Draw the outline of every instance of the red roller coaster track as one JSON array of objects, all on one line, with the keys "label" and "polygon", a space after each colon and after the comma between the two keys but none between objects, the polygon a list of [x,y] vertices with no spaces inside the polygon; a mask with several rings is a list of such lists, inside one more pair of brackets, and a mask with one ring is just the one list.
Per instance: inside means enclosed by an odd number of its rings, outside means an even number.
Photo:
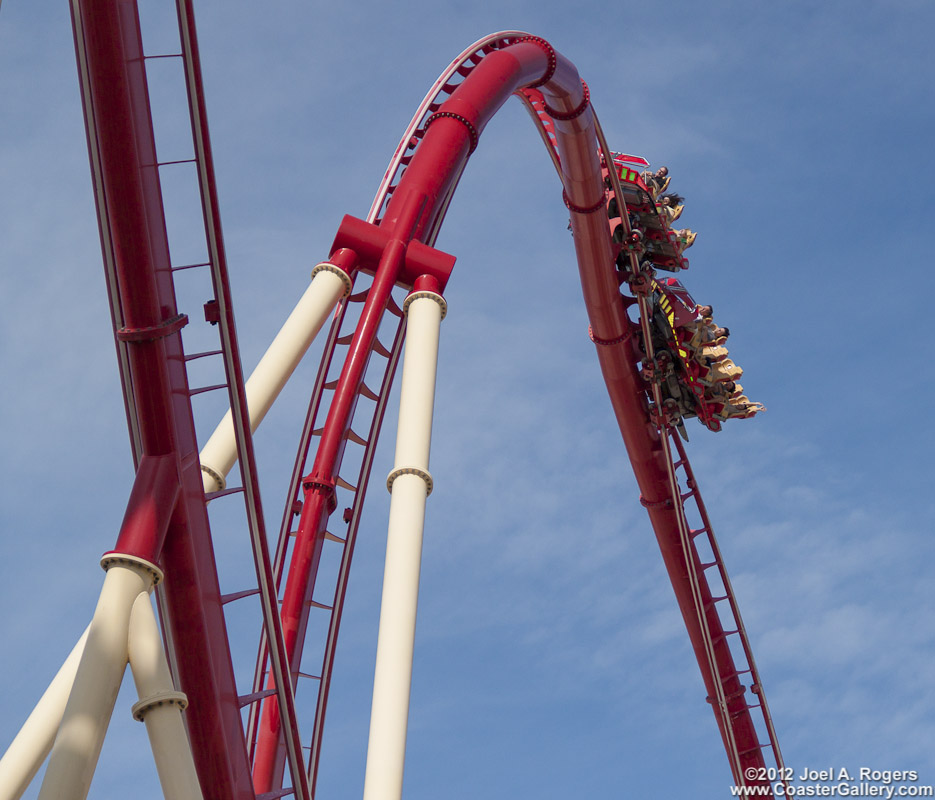
[{"label": "red roller coaster track", "polygon": [[[611,156],[577,69],[545,40],[520,32],[497,32],[464,50],[432,87],[401,139],[366,220],[345,216],[334,239],[328,262],[351,277],[354,288],[338,303],[306,417],[276,548],[268,552],[221,233],[192,7],[189,0],[177,0],[181,53],[144,55],[136,0],[72,0],[75,38],[103,253],[136,472],[128,508],[113,554],[157,563],[166,576],[158,592],[163,631],[177,683],[189,698],[186,718],[197,772],[205,797],[234,798],[314,795],[329,690],[350,565],[375,448],[406,331],[402,302],[407,293],[443,293],[455,259],[433,247],[463,169],[490,119],[512,94],[525,103],[555,165],[571,223],[590,329],[611,401],[701,672],[736,784],[757,784],[744,776],[749,768],[783,764],[748,641],[685,448],[667,421],[651,413],[639,364],[652,356],[645,280],[633,255],[629,296],[622,293],[606,213],[609,197],[625,202],[617,173],[603,168]],[[198,264],[174,264],[170,257],[158,161],[146,77],[147,60],[170,56],[181,60],[187,84],[194,146],[193,168],[203,203],[207,260]],[[204,494],[191,399],[194,394],[223,387],[229,391],[242,479],[240,485]],[[206,502],[241,494],[256,567],[257,585],[224,595],[220,590]],[[176,308],[175,275],[190,268],[210,271],[215,294],[205,313],[218,323],[218,349],[186,354],[182,336],[189,319]],[[224,606],[248,596],[260,597],[263,621],[253,686],[238,688],[232,665]],[[314,676],[301,671],[309,618],[314,613],[328,615],[321,667]],[[323,544],[328,539],[341,547],[331,604],[314,602]],[[186,365],[200,357],[223,360],[226,379],[220,386],[191,387]],[[296,694],[301,692],[304,707],[312,707],[307,743],[300,740]],[[345,449],[360,448],[347,468]],[[653,386],[655,408],[662,408],[658,386]],[[317,686],[317,692],[302,689],[304,677]],[[378,336],[394,330],[391,343]]]}]

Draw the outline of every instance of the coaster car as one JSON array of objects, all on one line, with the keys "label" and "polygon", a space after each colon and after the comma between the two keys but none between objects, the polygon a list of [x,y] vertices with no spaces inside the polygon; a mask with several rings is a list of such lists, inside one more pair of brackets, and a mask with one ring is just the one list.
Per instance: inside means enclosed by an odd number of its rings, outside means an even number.
[{"label": "coaster car", "polygon": [[[667,216],[659,211],[651,193],[634,165],[649,165],[644,158],[622,154],[613,154],[613,166],[618,176],[626,210],[630,216],[631,229],[641,231],[639,251],[652,262],[654,268],[675,272],[688,268],[688,260],[683,255],[678,236],[670,227]],[[624,250],[633,249],[633,243],[626,240],[625,228],[621,215],[621,204],[615,196],[606,163],[602,169],[607,195],[608,216],[614,247],[615,258]]]}]

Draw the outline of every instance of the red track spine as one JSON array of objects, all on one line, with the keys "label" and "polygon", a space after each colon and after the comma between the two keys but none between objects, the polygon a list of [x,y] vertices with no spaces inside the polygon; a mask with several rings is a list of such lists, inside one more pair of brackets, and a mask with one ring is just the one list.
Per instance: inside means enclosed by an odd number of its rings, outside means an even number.
[{"label": "red track spine", "polygon": [[155,540],[145,546],[170,578],[164,583],[168,619],[178,656],[179,680],[191,702],[187,718],[199,780],[217,798],[253,798],[247,757],[199,469],[195,435],[179,330],[173,324],[177,316],[136,2],[132,0],[72,0],[72,16],[105,267],[120,361],[129,365],[123,376],[135,460],[145,484],[148,457],[169,456],[174,460],[180,496],[170,515],[163,548]]}]

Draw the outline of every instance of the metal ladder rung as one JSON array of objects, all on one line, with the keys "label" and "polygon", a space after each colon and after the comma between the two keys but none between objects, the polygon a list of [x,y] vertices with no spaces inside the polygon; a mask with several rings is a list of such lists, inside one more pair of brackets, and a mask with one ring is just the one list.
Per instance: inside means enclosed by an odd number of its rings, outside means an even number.
[{"label": "metal ladder rung", "polygon": [[218,350],[205,351],[197,353],[185,355],[183,360],[186,362],[201,358],[215,355],[219,355],[223,354],[223,350],[218,349]]},{"label": "metal ladder rung", "polygon": [[202,267],[207,267],[211,266],[211,262],[204,262],[198,263],[171,267],[170,270],[172,272]]},{"label": "metal ladder rung", "polygon": [[184,159],[162,162],[157,162],[156,165],[158,167],[181,164],[194,163],[198,162],[196,158],[192,158],[188,159]]},{"label": "metal ladder rung", "polygon": [[308,606],[320,609],[329,611],[333,610],[331,606],[326,605],[313,600],[309,600],[307,604]]},{"label": "metal ladder rung", "polygon": [[717,644],[721,642],[731,635],[738,634],[739,630],[735,629],[735,630],[724,631],[716,637],[712,637],[712,644]]},{"label": "metal ladder rung", "polygon": [[379,400],[379,396],[374,392],[363,382],[361,382],[359,393],[361,395],[372,401],[376,402]]},{"label": "metal ladder rung", "polygon": [[390,358],[391,354],[389,350],[375,337],[373,347],[373,351],[377,353],[385,358]]},{"label": "metal ladder rung", "polygon": [[390,295],[387,302],[386,310],[390,313],[399,318],[403,317],[403,312],[397,304],[391,295]]},{"label": "metal ladder rung", "polygon": [[[735,677],[739,677],[743,675],[748,673],[752,674],[752,669],[749,668],[745,669],[739,669],[732,672],[724,676],[718,676],[722,683],[723,682],[731,678]],[[755,692],[755,691],[751,685],[751,690]]]},{"label": "metal ladder rung", "polygon": [[[372,350],[385,358],[390,358],[390,352],[375,336]],[[336,344],[343,345],[351,345],[353,338],[353,333],[340,337],[336,340]],[[332,388],[337,385],[337,380],[331,385],[325,384],[324,388]]]},{"label": "metal ladder rung", "polygon": [[[256,795],[256,800],[277,800],[285,796],[294,795],[295,791],[291,786],[280,790],[263,793],[259,795]],[[304,745],[302,749],[308,749]]]},{"label": "metal ladder rung", "polygon": [[350,428],[349,427],[345,435],[345,439],[359,445],[363,446],[367,446],[368,442]]},{"label": "metal ladder rung", "polygon": [[341,544],[345,544],[346,540],[326,530],[324,533],[324,539]]},{"label": "metal ladder rung", "polygon": [[300,677],[313,680],[321,681],[321,676],[309,674],[300,671],[296,674]]},{"label": "metal ladder rung", "polygon": [[253,588],[255,589],[244,590],[227,594],[221,596],[220,601],[222,605],[242,598],[259,594],[260,592],[259,588]]},{"label": "metal ladder rung", "polygon": [[352,492],[356,492],[357,488],[349,483],[339,476],[336,479],[336,485]]},{"label": "metal ladder rung", "polygon": [[174,53],[172,54],[143,55],[143,61],[154,59],[173,58],[179,58],[183,57],[183,53]]},{"label": "metal ladder rung", "polygon": [[209,492],[205,494],[206,501],[210,501],[217,498],[244,491],[244,487],[233,487],[213,492]]},{"label": "metal ladder rung", "polygon": [[197,388],[198,389],[189,389],[188,394],[192,396],[203,393],[220,389],[227,389],[229,384],[225,383],[220,384]]},{"label": "metal ladder rung", "polygon": [[275,694],[277,690],[274,687],[238,697],[238,701],[240,708]]}]

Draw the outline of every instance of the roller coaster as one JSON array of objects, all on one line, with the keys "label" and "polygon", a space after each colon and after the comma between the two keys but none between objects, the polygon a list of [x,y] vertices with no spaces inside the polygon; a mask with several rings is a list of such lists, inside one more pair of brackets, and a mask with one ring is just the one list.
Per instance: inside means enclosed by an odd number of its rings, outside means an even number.
[{"label": "roller coaster", "polygon": [[[172,798],[314,798],[336,650],[353,554],[377,442],[405,340],[395,463],[386,483],[391,495],[386,560],[364,791],[367,800],[401,797],[425,506],[433,487],[429,457],[440,325],[448,309],[444,293],[456,259],[434,246],[456,187],[488,121],[512,95],[526,106],[557,173],[571,228],[593,342],[619,427],[696,656],[735,786],[769,786],[786,772],[757,668],[685,444],[685,419],[695,417],[713,431],[730,415],[730,402],[713,397],[717,386],[690,351],[689,339],[700,323],[696,305],[680,281],[658,275],[687,269],[684,236],[672,230],[642,158],[611,152],[576,67],[542,38],[518,31],[497,32],[469,46],[436,80],[401,137],[366,218],[343,217],[326,260],[314,267],[311,284],[248,380],[242,374],[208,132],[194,15],[190,0],[178,0],[179,53],[145,53],[136,0],[71,0],[76,50],[105,269],[135,470],[134,483],[115,546],[101,558],[106,578],[90,625],[0,762],[0,799],[20,798],[48,758],[39,798],[86,798],[125,667],[130,666],[140,697],[132,714],[146,725],[164,794]],[[319,332],[326,340],[302,431],[277,537],[267,533],[251,436]],[[175,59],[184,71],[192,133],[192,157],[160,162],[146,73],[155,59]],[[172,261],[162,184],[165,170],[184,164],[202,200],[205,257],[189,264]],[[256,568],[254,584],[222,593],[208,506],[238,509]],[[227,614],[250,602],[257,615],[253,683],[237,684]],[[226,391],[230,410],[201,448],[196,435],[194,396]],[[211,292],[196,320],[179,310],[177,282],[189,275],[204,275]],[[213,361],[224,371],[220,382],[194,386],[194,366]],[[323,654],[313,673],[308,671],[306,653]],[[326,631],[323,641],[310,645],[311,630]],[[324,561],[325,546],[340,554]]]}]

